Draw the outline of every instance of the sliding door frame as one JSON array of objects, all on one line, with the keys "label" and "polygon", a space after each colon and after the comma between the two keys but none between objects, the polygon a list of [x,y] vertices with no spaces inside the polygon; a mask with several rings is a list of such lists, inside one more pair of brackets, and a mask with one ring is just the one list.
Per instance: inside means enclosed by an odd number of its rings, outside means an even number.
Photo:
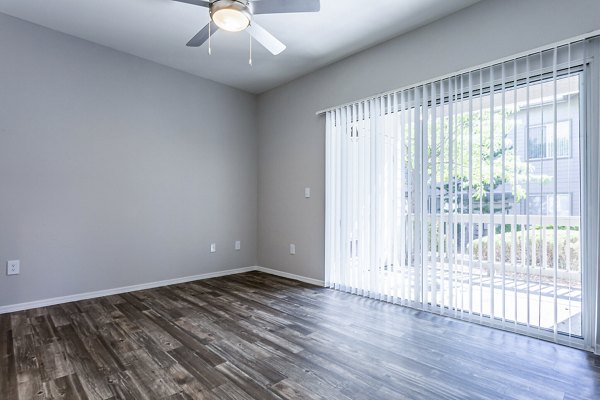
[{"label": "sliding door frame", "polygon": [[585,82],[582,86],[584,103],[583,111],[584,133],[580,133],[581,161],[581,205],[583,210],[581,219],[582,249],[582,318],[583,348],[600,354],[600,326],[599,307],[600,297],[599,248],[600,204],[600,152],[600,68],[599,64],[600,56],[600,38],[587,40],[586,50],[590,50],[586,57],[583,73]]}]

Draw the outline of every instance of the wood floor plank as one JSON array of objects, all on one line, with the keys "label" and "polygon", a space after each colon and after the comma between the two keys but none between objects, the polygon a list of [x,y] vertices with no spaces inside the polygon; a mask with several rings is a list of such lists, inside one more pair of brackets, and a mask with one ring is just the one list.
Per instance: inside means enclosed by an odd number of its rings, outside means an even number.
[{"label": "wood floor plank", "polygon": [[180,399],[274,399],[480,399],[600,399],[600,357],[578,350],[510,333],[257,272],[252,272],[0,315],[0,400],[56,399]]},{"label": "wood floor plank", "polygon": [[132,371],[120,371],[114,374],[107,376],[106,380],[112,393],[114,393],[114,397],[118,399],[153,400],[153,394],[147,392],[140,382],[132,376]]},{"label": "wood floor plank", "polygon": [[272,365],[267,362],[268,353],[263,352],[262,359],[258,357],[253,357],[258,346],[249,351],[245,348],[223,341],[219,341],[209,345],[210,349],[219,355],[229,363],[234,365],[246,374],[250,376],[257,382],[264,385],[269,385],[287,378]]},{"label": "wood floor plank", "polygon": [[256,380],[251,376],[247,374],[235,365],[229,362],[218,365],[216,368],[234,384],[248,394],[254,399],[271,400],[281,400],[281,397],[268,389],[268,384],[266,385],[261,382]]},{"label": "wood floor plank", "polygon": [[62,338],[64,338],[67,355],[85,390],[87,396],[92,399],[107,399],[112,397],[112,393],[105,379],[105,373],[111,370],[106,370],[103,365],[95,363],[98,359],[93,358],[90,354],[80,338],[72,327],[69,325],[59,328],[59,332]]},{"label": "wood floor plank", "polygon": [[52,398],[57,400],[60,399],[87,400],[88,398],[82,385],[77,375],[74,374],[61,377],[49,382],[49,391]]},{"label": "wood floor plank", "polygon": [[185,398],[202,400],[205,399],[209,399],[213,397],[213,393],[200,384],[191,373],[180,364],[179,363],[175,363],[165,370],[165,371],[171,378],[183,391],[179,393]]},{"label": "wood floor plank", "polygon": [[42,371],[42,379],[45,381],[53,381],[63,377],[73,375],[75,372],[71,362],[68,357],[62,341],[57,341],[39,346],[37,350],[37,356],[43,366]]},{"label": "wood floor plank", "polygon": [[301,386],[301,384],[297,383],[291,379],[287,379],[272,385],[272,389],[284,399],[294,400],[298,399],[307,400],[321,400],[326,398],[320,396]]},{"label": "wood floor plank", "polygon": [[169,352],[169,353],[174,359],[193,375],[200,384],[207,389],[211,390],[223,384],[227,383],[227,379],[217,370],[213,367],[217,365],[208,362],[201,356],[195,352],[189,350],[184,347],[182,347]]},{"label": "wood floor plank", "polygon": [[171,377],[145,349],[133,351],[134,354],[130,354],[131,359],[128,363],[128,370],[138,383],[139,381],[141,389],[151,398],[161,398],[168,397],[180,392],[182,390]]}]

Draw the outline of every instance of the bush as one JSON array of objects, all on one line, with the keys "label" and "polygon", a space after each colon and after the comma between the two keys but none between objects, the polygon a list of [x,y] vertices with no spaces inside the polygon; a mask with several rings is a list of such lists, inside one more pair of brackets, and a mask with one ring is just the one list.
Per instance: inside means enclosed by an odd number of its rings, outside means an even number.
[{"label": "bush", "polygon": [[[544,265],[544,234],[546,243],[546,253],[545,268],[554,269],[554,231],[551,227],[544,229],[537,228],[516,232],[516,243],[513,244],[513,233],[506,233],[504,236],[505,242],[505,254],[504,261],[508,263],[512,263],[512,253],[513,245],[516,246],[516,261],[517,265],[527,265],[539,267]],[[562,229],[560,226],[557,232],[558,244],[558,270],[567,270],[567,259],[570,254],[569,262],[570,266],[569,271],[579,271],[580,265],[580,235],[579,231]],[[481,238],[473,240],[471,245],[473,248],[473,260],[479,261],[479,248],[481,247],[482,254],[481,261],[489,261],[488,250],[489,235]],[[494,236],[494,262],[502,262],[502,236],[496,233]],[[529,246],[525,247],[525,253],[523,253],[523,247],[529,243]],[[529,242],[526,240],[529,232]],[[535,254],[535,259],[532,259]]]}]

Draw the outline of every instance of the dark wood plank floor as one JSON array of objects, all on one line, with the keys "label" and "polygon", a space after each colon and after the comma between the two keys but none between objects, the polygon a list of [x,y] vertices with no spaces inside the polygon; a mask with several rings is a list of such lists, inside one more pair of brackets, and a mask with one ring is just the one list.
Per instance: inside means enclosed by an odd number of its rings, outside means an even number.
[{"label": "dark wood plank floor", "polygon": [[600,399],[600,361],[589,353],[509,333],[259,273],[248,273],[13,313],[0,315],[0,399],[7,399],[300,399],[477,399]]}]

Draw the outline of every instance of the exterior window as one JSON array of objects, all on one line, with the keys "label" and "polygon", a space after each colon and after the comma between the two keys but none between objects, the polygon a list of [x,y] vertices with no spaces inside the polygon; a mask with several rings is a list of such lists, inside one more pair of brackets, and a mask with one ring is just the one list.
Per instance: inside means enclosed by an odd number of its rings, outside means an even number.
[{"label": "exterior window", "polygon": [[[554,215],[554,194],[536,194],[534,195],[529,195],[527,200],[528,202],[528,213],[531,215]],[[557,216],[567,216],[571,215],[571,195],[568,193],[560,193],[556,195],[557,201]]]},{"label": "exterior window", "polygon": [[[529,130],[528,149],[528,160],[552,158],[554,155],[554,123],[549,123],[543,125],[531,126]],[[566,121],[560,121],[556,123],[557,131],[557,147],[556,149],[558,158],[570,157],[571,141],[571,120]]]}]

